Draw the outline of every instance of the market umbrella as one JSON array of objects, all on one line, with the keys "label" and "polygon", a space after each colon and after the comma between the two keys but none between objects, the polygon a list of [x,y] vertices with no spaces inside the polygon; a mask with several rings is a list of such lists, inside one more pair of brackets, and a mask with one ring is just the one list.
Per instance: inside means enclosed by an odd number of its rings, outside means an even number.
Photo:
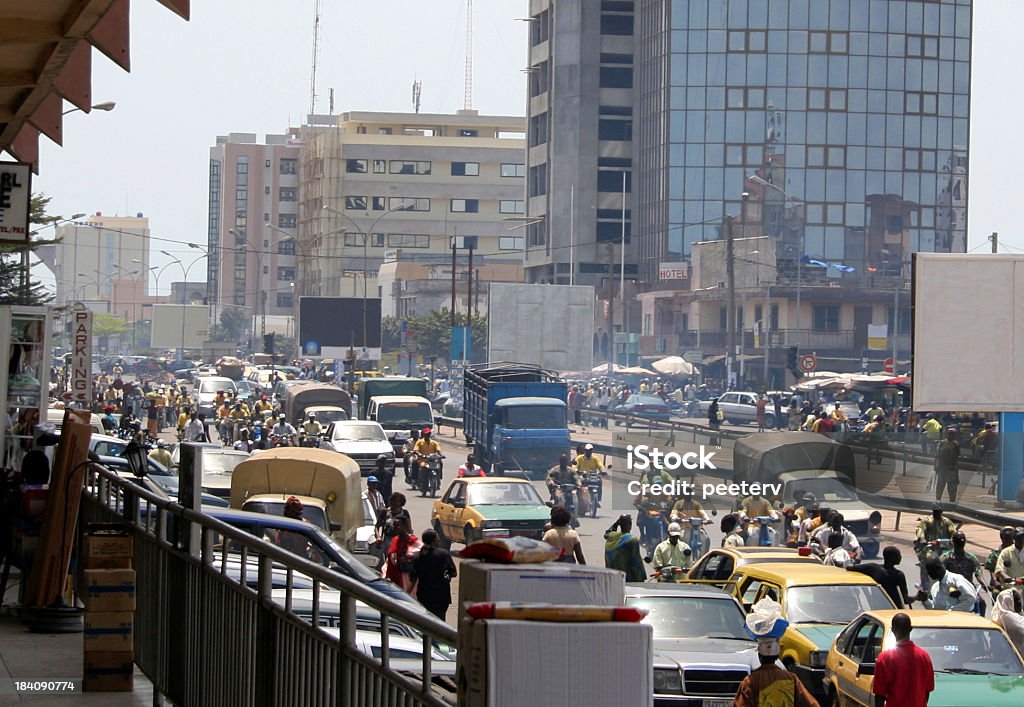
[{"label": "market umbrella", "polygon": [[[603,363],[592,368],[592,373],[600,374],[608,372],[608,363]],[[613,373],[619,372],[623,369],[618,364],[611,363]]]},{"label": "market umbrella", "polygon": [[663,374],[672,376],[689,375],[693,375],[695,371],[694,365],[678,356],[669,356],[652,363],[652,368]]},{"label": "market umbrella", "polygon": [[654,371],[638,366],[625,368],[619,368],[616,372],[621,374],[630,375],[649,375],[654,376],[658,375]]}]

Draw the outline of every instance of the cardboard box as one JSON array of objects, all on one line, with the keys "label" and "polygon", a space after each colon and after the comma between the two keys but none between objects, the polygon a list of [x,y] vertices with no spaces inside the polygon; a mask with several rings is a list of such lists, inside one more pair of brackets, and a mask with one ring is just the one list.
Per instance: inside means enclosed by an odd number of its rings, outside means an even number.
[{"label": "cardboard box", "polygon": [[134,670],[133,653],[129,651],[93,651],[84,653],[83,691],[132,691]]},{"label": "cardboard box", "polygon": [[[650,625],[638,623],[560,623],[498,620],[468,621],[460,624],[456,681],[460,688],[459,707],[520,707],[524,705],[585,705],[589,707],[650,707],[653,703],[653,632]],[[609,651],[614,652],[614,659],[609,664]]]},{"label": "cardboard box", "polygon": [[86,612],[133,612],[136,607],[136,572],[132,569],[86,569],[84,573],[84,586],[82,594]]},{"label": "cardboard box", "polygon": [[622,606],[625,600],[625,575],[620,571],[594,566],[559,563],[526,564],[512,565],[464,561],[459,565],[459,623],[464,617],[464,603],[501,601],[532,602],[573,605]]},{"label": "cardboard box", "polygon": [[133,549],[133,537],[126,528],[118,527],[103,527],[95,529],[91,527],[84,537],[82,550],[83,556],[83,566],[88,569],[126,569],[132,567]]},{"label": "cardboard box", "polygon": [[131,652],[133,648],[133,632],[134,614],[130,612],[85,612],[84,617],[84,651],[89,652],[103,651],[122,652]]}]

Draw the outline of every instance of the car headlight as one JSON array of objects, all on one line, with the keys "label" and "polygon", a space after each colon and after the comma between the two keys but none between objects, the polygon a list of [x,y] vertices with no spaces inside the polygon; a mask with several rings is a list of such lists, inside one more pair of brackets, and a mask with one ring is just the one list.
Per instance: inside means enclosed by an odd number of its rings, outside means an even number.
[{"label": "car headlight", "polygon": [[681,674],[678,669],[660,669],[656,668],[654,671],[654,692],[662,694],[682,694],[682,685]]},{"label": "car headlight", "polygon": [[827,651],[816,650],[809,653],[809,665],[813,668],[824,668],[826,665],[828,653]]}]

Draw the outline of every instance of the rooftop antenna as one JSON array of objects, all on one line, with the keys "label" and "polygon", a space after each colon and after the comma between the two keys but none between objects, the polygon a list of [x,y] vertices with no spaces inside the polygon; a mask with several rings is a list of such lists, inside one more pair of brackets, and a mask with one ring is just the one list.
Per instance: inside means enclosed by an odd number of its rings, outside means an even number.
[{"label": "rooftop antenna", "polygon": [[329,114],[334,116],[334,89],[330,87],[329,92]]},{"label": "rooftop antenna", "polygon": [[415,114],[420,112],[421,100],[421,80],[414,80],[412,87],[412,101]]},{"label": "rooftop antenna", "polygon": [[465,63],[464,110],[472,110],[473,65],[472,37],[473,31],[473,23],[472,18],[473,4],[472,0],[467,0],[466,54]]},{"label": "rooftop antenna", "polygon": [[316,114],[316,78],[319,56],[320,11],[321,5],[320,0],[314,0],[314,29],[312,53],[311,86],[310,115]]}]

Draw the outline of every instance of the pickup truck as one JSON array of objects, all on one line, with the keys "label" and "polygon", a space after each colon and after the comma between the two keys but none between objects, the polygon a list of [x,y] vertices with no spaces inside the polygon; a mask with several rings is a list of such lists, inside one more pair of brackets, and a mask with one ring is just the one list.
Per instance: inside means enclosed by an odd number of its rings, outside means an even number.
[{"label": "pickup truck", "polygon": [[[725,421],[732,424],[751,423],[756,422],[756,409],[757,393],[732,391],[721,394],[718,401],[720,411],[724,414]],[[765,425],[766,429],[774,429],[777,425],[786,423],[784,412],[783,414],[784,420],[777,420],[774,413],[774,404],[772,400],[766,399],[767,404],[766,408]],[[710,400],[699,402],[701,416],[707,417]]]},{"label": "pickup truck", "polygon": [[434,426],[433,411],[428,397],[429,385],[426,379],[394,376],[361,379],[358,406],[360,419],[376,421],[383,427],[396,457],[403,456],[405,443],[412,437],[417,437],[423,428]]}]

